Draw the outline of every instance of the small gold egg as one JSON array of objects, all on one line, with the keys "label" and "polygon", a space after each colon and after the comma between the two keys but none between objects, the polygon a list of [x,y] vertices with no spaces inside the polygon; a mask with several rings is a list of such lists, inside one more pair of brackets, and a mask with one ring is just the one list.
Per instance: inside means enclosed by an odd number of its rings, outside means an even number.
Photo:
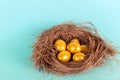
[{"label": "small gold egg", "polygon": [[60,39],[59,39],[55,41],[55,49],[59,51],[63,51],[66,50],[66,44],[64,40]]},{"label": "small gold egg", "polygon": [[57,56],[58,60],[59,60],[63,62],[68,62],[71,58],[71,53],[68,51],[61,51],[60,54],[59,52]]},{"label": "small gold egg", "polygon": [[72,58],[74,62],[75,61],[80,61],[84,59],[85,55],[84,53],[78,52],[80,53],[75,53]]},{"label": "small gold egg", "polygon": [[77,39],[73,39],[69,42],[75,42],[79,43],[79,40]]},{"label": "small gold egg", "polygon": [[88,53],[88,46],[86,45],[81,45],[81,49],[82,47],[81,52],[86,53]]},{"label": "small gold egg", "polygon": [[81,45],[78,43],[74,42],[70,42],[67,46],[67,50],[71,52],[72,53],[76,53],[81,51]]}]

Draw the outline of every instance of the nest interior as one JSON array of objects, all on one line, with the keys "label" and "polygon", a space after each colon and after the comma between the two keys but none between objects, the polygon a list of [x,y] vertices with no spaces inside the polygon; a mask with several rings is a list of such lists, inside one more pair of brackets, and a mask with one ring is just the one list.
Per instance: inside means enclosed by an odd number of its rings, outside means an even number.
[{"label": "nest interior", "polygon": [[[75,73],[82,72],[86,71],[94,67],[101,65],[107,58],[107,54],[114,55],[116,52],[116,50],[110,45],[106,42],[100,37],[95,30],[96,29],[91,29],[90,27],[84,26],[78,26],[74,24],[60,24],[62,25],[57,25],[41,33],[38,37],[36,42],[33,47],[33,53],[32,57],[34,61],[34,65],[40,67],[38,68],[43,69],[49,72],[60,74],[71,74]],[[71,39],[72,39],[75,38],[79,39],[80,43],[88,46],[88,53],[84,55],[86,55],[86,56],[84,60],[77,62],[71,61],[66,63],[58,60],[56,55],[58,54],[58,50],[57,52],[54,45],[54,42],[58,39],[62,39],[67,43],[69,43]],[[95,31],[96,33],[94,33]]]}]

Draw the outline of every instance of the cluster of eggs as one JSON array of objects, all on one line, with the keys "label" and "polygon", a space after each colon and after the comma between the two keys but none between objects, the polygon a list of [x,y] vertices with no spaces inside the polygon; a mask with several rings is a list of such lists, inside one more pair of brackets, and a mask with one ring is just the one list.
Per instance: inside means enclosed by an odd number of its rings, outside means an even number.
[{"label": "cluster of eggs", "polygon": [[57,55],[58,60],[62,61],[63,62],[69,62],[70,60],[75,61],[80,61],[84,59],[85,57],[85,55],[88,51],[88,46],[86,45],[80,45],[80,43],[78,39],[72,39],[67,45],[66,42],[64,40],[60,39],[59,39],[57,40],[56,40],[54,44],[55,48],[59,53]]}]

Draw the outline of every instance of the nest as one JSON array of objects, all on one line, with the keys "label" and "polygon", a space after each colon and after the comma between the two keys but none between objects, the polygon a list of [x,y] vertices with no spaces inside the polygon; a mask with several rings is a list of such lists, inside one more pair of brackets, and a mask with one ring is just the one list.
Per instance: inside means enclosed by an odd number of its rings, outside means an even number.
[{"label": "nest", "polygon": [[[84,72],[90,69],[100,65],[109,57],[106,55],[111,55],[111,56],[115,54],[116,52],[116,50],[110,45],[101,38],[98,34],[95,28],[93,29],[87,26],[83,26],[83,25],[78,26],[74,24],[70,24],[66,23],[66,24],[57,25],[45,31],[39,35],[36,42],[33,47],[33,53],[32,57],[34,61],[34,65],[39,67],[39,68],[49,72],[60,74],[71,74],[75,73]],[[54,42],[58,39],[62,39],[67,43],[69,43],[71,39],[72,39],[75,38],[79,39],[80,43],[82,44],[86,44],[88,47],[88,53],[86,55],[84,60],[77,62],[71,61],[66,63],[58,60],[56,55],[58,54],[58,50],[57,52],[54,45]]]}]

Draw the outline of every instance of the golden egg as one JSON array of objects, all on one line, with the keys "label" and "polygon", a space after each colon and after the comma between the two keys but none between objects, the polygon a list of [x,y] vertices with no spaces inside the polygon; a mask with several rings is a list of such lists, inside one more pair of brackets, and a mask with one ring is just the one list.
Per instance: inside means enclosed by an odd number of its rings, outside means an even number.
[{"label": "golden egg", "polygon": [[58,60],[65,62],[68,62],[71,58],[71,53],[68,51],[61,51],[60,54],[59,52],[57,56]]},{"label": "golden egg", "polygon": [[66,50],[66,44],[64,40],[60,39],[59,39],[55,41],[55,49],[59,51],[63,51]]},{"label": "golden egg", "polygon": [[74,42],[70,42],[67,46],[67,50],[71,52],[72,53],[76,53],[81,51],[81,45],[78,43]]},{"label": "golden egg", "polygon": [[77,39],[73,39],[69,42],[75,42],[79,43],[79,40]]},{"label": "golden egg", "polygon": [[84,53],[78,52],[80,53],[75,53],[72,58],[74,62],[75,61],[80,61],[84,59],[85,55]]},{"label": "golden egg", "polygon": [[86,45],[81,45],[82,49],[81,48],[81,52],[86,53],[88,52],[88,46]]}]

